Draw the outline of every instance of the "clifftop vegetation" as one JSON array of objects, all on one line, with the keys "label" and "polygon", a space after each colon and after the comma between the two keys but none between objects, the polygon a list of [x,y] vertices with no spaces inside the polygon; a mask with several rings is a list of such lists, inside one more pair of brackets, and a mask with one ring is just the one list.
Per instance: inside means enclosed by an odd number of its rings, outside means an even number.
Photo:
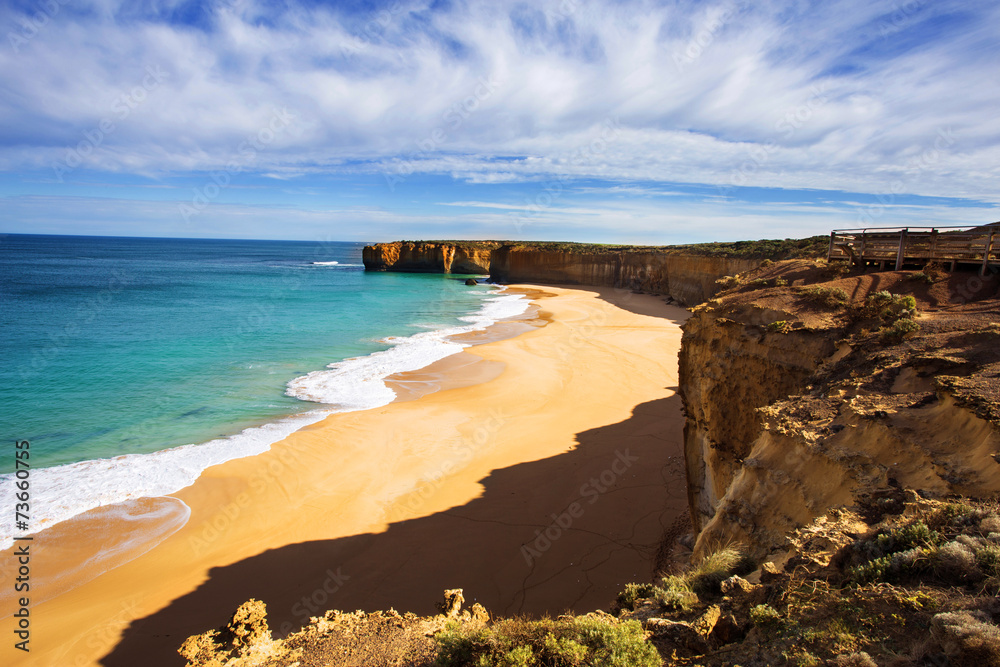
[{"label": "clifftop vegetation", "polygon": [[827,236],[815,236],[802,239],[768,239],[753,241],[719,242],[665,246],[654,246],[580,243],[553,241],[475,241],[447,240],[401,241],[400,243],[451,245],[466,250],[478,250],[505,247],[515,250],[535,250],[545,252],[560,252],[577,254],[648,253],[689,254],[704,256],[778,260],[783,259],[820,257],[826,254],[829,240]]}]

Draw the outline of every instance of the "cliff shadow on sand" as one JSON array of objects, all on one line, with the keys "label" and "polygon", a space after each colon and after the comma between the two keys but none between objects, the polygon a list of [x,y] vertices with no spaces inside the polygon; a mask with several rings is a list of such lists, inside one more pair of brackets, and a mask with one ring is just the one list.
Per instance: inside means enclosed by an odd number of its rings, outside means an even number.
[{"label": "cliff shadow on sand", "polygon": [[386,532],[288,545],[209,572],[207,581],[158,612],[132,622],[115,648],[100,661],[107,667],[139,665],[184,667],[177,650],[186,637],[225,623],[236,608],[251,597],[265,601],[274,635],[283,636],[329,609],[354,610],[396,609],[431,615],[443,589],[464,587],[469,603],[479,602],[495,615],[538,615],[607,608],[627,582],[650,579],[661,537],[687,510],[679,395],[637,405],[628,420],[578,433],[576,447],[557,456],[492,471],[481,483],[482,494],[466,504],[424,517],[391,524]]}]

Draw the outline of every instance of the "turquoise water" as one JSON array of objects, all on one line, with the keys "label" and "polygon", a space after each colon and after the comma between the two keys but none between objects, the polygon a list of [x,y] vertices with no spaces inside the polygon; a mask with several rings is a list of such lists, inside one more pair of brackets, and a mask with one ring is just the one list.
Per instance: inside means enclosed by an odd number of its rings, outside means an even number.
[{"label": "turquoise water", "polygon": [[[253,430],[305,411],[360,409],[386,403],[392,396],[380,379],[389,373],[418,368],[459,349],[442,336],[457,327],[480,327],[524,309],[523,301],[483,286],[469,287],[452,275],[366,273],[361,263],[361,243],[333,243],[151,239],[7,235],[0,243],[0,438],[30,440],[33,468],[59,466],[50,478],[36,476],[36,485],[50,481],[52,494],[100,486],[100,504],[115,500],[114,493],[163,493],[163,488],[145,477],[171,476],[166,458],[146,460],[136,456],[236,435],[218,446],[219,451],[255,453],[292,427]],[[133,464],[136,490],[103,488],[132,482],[109,482],[105,464],[100,483],[83,479],[97,470],[75,463],[125,456],[120,465]],[[190,448],[169,460],[185,469],[174,482],[186,481],[221,455]],[[1,458],[0,472],[11,472],[12,457]],[[358,357],[362,359],[326,368],[331,363]],[[62,514],[80,509],[69,502]]]}]

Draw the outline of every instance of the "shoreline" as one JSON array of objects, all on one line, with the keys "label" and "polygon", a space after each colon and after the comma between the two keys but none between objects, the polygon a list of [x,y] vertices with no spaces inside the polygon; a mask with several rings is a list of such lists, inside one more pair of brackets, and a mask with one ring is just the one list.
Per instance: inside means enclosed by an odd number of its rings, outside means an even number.
[{"label": "shoreline", "polygon": [[[448,385],[448,365],[435,366],[460,353],[459,348],[505,337],[530,328],[531,314],[530,297],[524,290],[511,292],[504,287],[480,292],[480,305],[451,324],[431,330],[390,335],[381,341],[387,349],[341,359],[285,381],[282,392],[297,404],[295,411],[252,418],[234,430],[199,442],[176,444],[155,451],[118,454],[35,468],[32,473],[35,490],[34,505],[43,509],[42,515],[33,517],[32,525],[37,527],[31,536],[86,515],[119,506],[140,506],[143,499],[169,496],[192,484],[205,469],[238,458],[259,455],[295,431],[337,413],[370,409],[402,399],[415,398]],[[360,402],[336,403],[344,391],[334,391],[335,397],[325,396],[321,387],[315,402],[293,390],[293,385],[318,377],[334,377],[338,384],[360,392]],[[431,349],[430,361],[412,357],[413,341],[427,337],[448,350]],[[508,296],[523,304],[520,311],[505,318],[496,308]],[[0,552],[14,545],[12,521],[0,534]],[[371,396],[371,388],[384,383],[396,392],[382,392],[382,396]],[[392,366],[415,369],[392,372]],[[1,481],[14,483],[10,472]],[[377,357],[376,368],[364,368]],[[77,493],[77,488],[86,490],[82,496]],[[0,602],[7,593],[0,590]],[[171,472],[165,478],[162,470]],[[13,494],[6,498],[13,503]]]},{"label": "shoreline", "polygon": [[[184,664],[173,652],[187,636],[221,624],[238,604],[255,595],[270,603],[275,634],[284,634],[326,608],[430,608],[444,587],[464,586],[468,600],[481,600],[493,611],[557,612],[552,601],[603,606],[610,602],[608,575],[629,581],[649,579],[640,554],[656,544],[669,503],[649,503],[638,543],[633,525],[622,535],[614,534],[623,508],[653,493],[664,494],[662,467],[650,466],[661,487],[657,492],[651,479],[632,488],[623,482],[648,473],[631,464],[636,451],[619,443],[644,440],[645,456],[667,455],[661,426],[676,432],[672,447],[680,447],[680,400],[666,387],[676,382],[677,323],[688,314],[655,298],[586,287],[546,288],[532,299],[549,325],[466,348],[448,368],[424,369],[396,382],[436,385],[433,394],[404,397],[380,408],[331,415],[273,444],[270,452],[209,467],[193,485],[171,495],[191,508],[191,520],[152,551],[34,609],[36,650],[29,661],[12,654],[12,664],[92,664],[110,651],[106,664],[128,664],[139,657],[153,664]],[[543,572],[572,562],[572,553],[599,554],[601,563],[612,557],[629,563],[627,572],[593,572],[581,561],[584,593],[572,598],[570,581],[545,579]],[[590,466],[598,481],[584,493],[576,478],[559,480],[560,475]],[[558,518],[596,497],[571,527],[559,528]],[[456,561],[424,552],[449,542]],[[512,515],[538,514],[516,526],[501,527]],[[674,501],[676,514],[687,510],[683,487]],[[513,598],[504,589],[520,577],[522,588]],[[610,304],[615,295],[628,298],[628,311]],[[629,427],[608,443],[602,431],[617,432],[624,423]],[[645,352],[639,364],[628,363],[637,349]],[[510,489],[508,498],[495,497],[497,486]],[[547,546],[537,535],[561,535]],[[476,558],[462,557],[462,548],[476,551]]]}]

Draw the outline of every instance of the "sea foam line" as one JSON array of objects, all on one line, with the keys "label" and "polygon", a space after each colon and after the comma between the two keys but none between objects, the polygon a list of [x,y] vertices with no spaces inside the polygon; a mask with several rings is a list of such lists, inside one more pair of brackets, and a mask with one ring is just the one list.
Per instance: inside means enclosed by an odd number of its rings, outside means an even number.
[{"label": "sea foam line", "polygon": [[[466,325],[383,339],[391,348],[364,356],[342,360],[289,382],[285,393],[302,400],[321,403],[325,406],[259,426],[248,428],[237,434],[200,444],[185,445],[146,454],[129,454],[107,459],[90,460],[31,471],[31,511],[30,530],[19,535],[31,534],[94,508],[144,497],[165,496],[189,486],[209,467],[231,460],[265,453],[273,443],[310,424],[316,423],[331,414],[382,407],[396,398],[383,379],[396,373],[417,370],[464,349],[467,345],[450,340],[451,336],[483,329],[502,319],[519,315],[527,310],[529,302],[525,296],[501,294],[489,294],[477,312],[460,318]],[[0,474],[0,507],[14,507],[14,473]],[[13,545],[13,517],[4,516],[0,528],[0,550]]]}]

